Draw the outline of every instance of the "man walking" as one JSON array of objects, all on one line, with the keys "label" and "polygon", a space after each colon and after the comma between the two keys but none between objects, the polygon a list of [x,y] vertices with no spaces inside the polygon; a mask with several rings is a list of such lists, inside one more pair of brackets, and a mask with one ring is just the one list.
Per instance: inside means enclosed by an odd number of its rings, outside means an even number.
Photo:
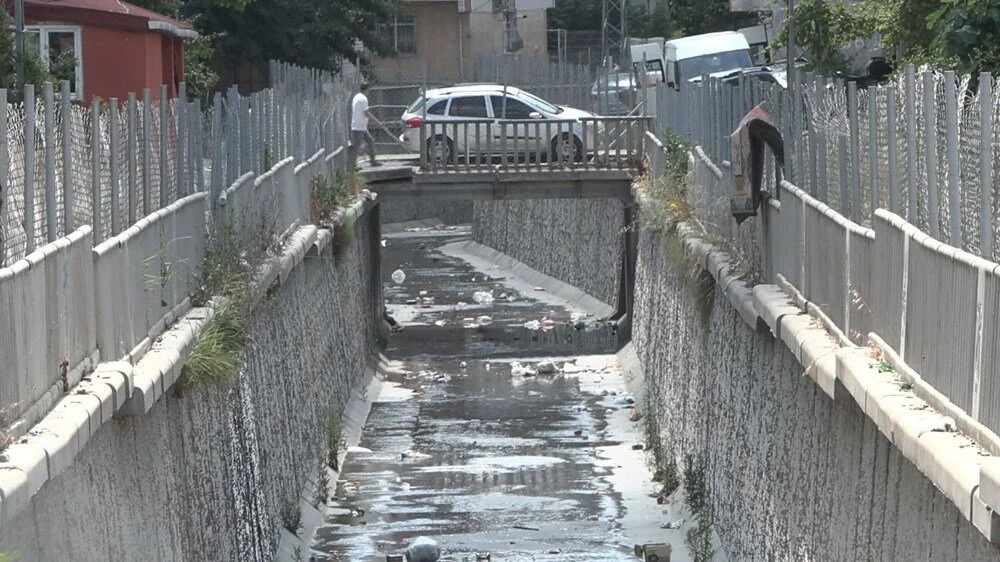
[{"label": "man walking", "polygon": [[373,117],[369,109],[367,94],[370,85],[366,82],[361,82],[360,91],[353,97],[351,105],[352,109],[350,145],[350,159],[352,167],[356,170],[358,151],[362,142],[366,143],[371,166],[380,166],[376,159],[374,140],[368,130],[368,120]]}]

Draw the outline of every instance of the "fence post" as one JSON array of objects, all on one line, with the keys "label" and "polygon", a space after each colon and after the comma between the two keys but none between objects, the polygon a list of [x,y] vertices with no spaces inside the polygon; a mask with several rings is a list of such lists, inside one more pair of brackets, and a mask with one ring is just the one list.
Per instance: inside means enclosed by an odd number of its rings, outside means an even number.
[{"label": "fence post", "polygon": [[143,88],[143,103],[142,120],[143,134],[142,147],[143,151],[142,155],[143,163],[143,180],[142,184],[143,192],[142,198],[143,204],[143,216],[149,215],[151,209],[150,195],[151,189],[150,165],[152,156],[151,152],[152,146],[150,139],[151,111],[150,107],[151,101],[151,93],[149,88]]},{"label": "fence post", "polygon": [[906,66],[904,77],[905,90],[907,158],[906,166],[907,170],[907,189],[908,193],[907,220],[916,225],[918,210],[917,192],[918,186],[917,175],[916,125],[917,121],[915,67],[911,64]]},{"label": "fence post", "polygon": [[949,199],[949,228],[951,244],[957,247],[962,247],[961,223],[960,218],[960,177],[957,94],[954,71],[947,71],[945,75],[946,146],[948,166],[947,176]]},{"label": "fence post", "polygon": [[6,263],[6,249],[7,213],[10,186],[8,181],[9,175],[9,149],[7,141],[7,131],[8,123],[7,114],[8,110],[6,89],[0,88],[0,267],[4,267]]},{"label": "fence post", "polygon": [[984,71],[980,76],[979,102],[980,106],[980,193],[981,197],[980,206],[980,240],[981,255],[990,260],[993,254],[992,196],[993,186],[992,176],[993,170],[993,106],[992,77],[990,73]]},{"label": "fence post", "polygon": [[100,118],[100,103],[95,97],[91,103],[91,161],[92,219],[93,242],[95,246],[103,240],[101,218],[101,209],[102,205],[100,189],[101,149]]},{"label": "fence post", "polygon": [[178,84],[178,96],[176,101],[177,139],[177,146],[176,153],[177,157],[176,178],[177,199],[183,198],[186,194],[186,162],[185,153],[188,146],[186,141],[187,137],[186,108],[186,85],[183,81]]},{"label": "fence post", "polygon": [[887,132],[888,156],[889,204],[889,209],[894,213],[899,213],[899,189],[898,166],[897,140],[896,131],[897,124],[896,117],[896,90],[894,85],[889,85],[886,90],[887,102],[886,106],[887,110]]},{"label": "fence post", "polygon": [[[817,142],[816,142],[818,175],[817,173],[817,185],[815,189],[815,194],[817,198],[825,203],[829,203],[828,196],[828,181],[829,177],[828,162],[828,152],[827,135],[817,131]],[[824,106],[828,83],[826,77],[819,77],[817,81],[817,105],[820,109]]]},{"label": "fence post", "polygon": [[60,99],[63,122],[62,133],[62,170],[64,227],[63,234],[67,235],[75,229],[75,222],[73,217],[74,201],[74,192],[72,166],[72,121],[73,115],[70,100],[70,85],[68,80],[62,80],[60,90],[61,99]]},{"label": "fence post", "polygon": [[222,104],[221,93],[216,92],[214,97],[213,104],[213,110],[211,134],[212,148],[212,162],[210,184],[210,206],[214,220],[215,216],[216,207],[221,191],[221,186],[223,179],[222,128]]},{"label": "fence post", "polygon": [[855,223],[861,224],[863,213],[863,201],[861,195],[860,159],[859,126],[859,108],[857,92],[857,83],[850,80],[847,84],[847,95],[850,135],[849,133],[850,147],[850,215]]},{"label": "fence post", "polygon": [[54,106],[54,89],[51,82],[45,82],[44,87],[44,108],[45,172],[45,192],[47,235],[47,242],[54,242],[58,237],[58,221],[56,201],[55,139]]},{"label": "fence post", "polygon": [[[138,174],[138,111],[137,100],[135,92],[130,92],[128,96],[126,108],[126,124],[127,128],[126,149],[128,176],[127,184],[128,189],[127,198],[129,224],[134,224],[136,220],[136,210],[138,206],[137,191],[140,185]],[[112,115],[114,124],[112,128],[112,140],[117,139],[119,134],[118,119],[118,104],[116,99],[112,106]],[[116,147],[112,152],[117,167],[118,152]],[[113,166],[113,172],[117,175],[118,169]],[[116,189],[113,196],[117,200],[118,194]],[[115,222],[114,230],[118,228],[119,223]],[[119,213],[116,206],[112,213]]]},{"label": "fence post", "polygon": [[25,124],[24,129],[25,133],[24,138],[24,228],[26,236],[26,245],[25,254],[29,254],[34,250],[36,234],[35,199],[35,165],[36,103],[34,85],[25,83],[24,90]]},{"label": "fence post", "polygon": [[[110,156],[111,220],[110,237],[119,233],[121,229],[120,212],[120,169],[119,162],[120,138],[119,107],[117,98],[111,98],[109,105],[110,115]],[[134,127],[129,127],[127,142],[130,148],[127,155],[130,179],[133,183],[129,188],[127,199],[129,223],[134,225],[135,219],[134,182],[136,177],[134,144],[135,140]],[[134,125],[135,113],[134,109],[135,97],[134,93],[129,96],[128,116],[129,124]]]},{"label": "fence post", "polygon": [[877,119],[877,99],[879,90],[875,87],[869,87],[868,92],[868,117],[869,139],[869,175],[871,207],[869,216],[869,220],[873,219],[875,210],[880,206],[879,195],[878,168],[878,143],[879,139]]},{"label": "fence post", "polygon": [[161,84],[160,89],[159,110],[160,108],[159,129],[159,136],[160,140],[159,147],[159,175],[160,183],[158,208],[165,208],[169,203],[168,197],[169,193],[169,172],[167,147],[168,143],[169,118],[168,101],[168,90],[166,84]]},{"label": "fence post", "polygon": [[923,102],[926,161],[926,173],[928,189],[928,210],[931,236],[940,240],[940,228],[937,173],[937,143],[935,89],[933,73],[926,70],[923,74]]}]

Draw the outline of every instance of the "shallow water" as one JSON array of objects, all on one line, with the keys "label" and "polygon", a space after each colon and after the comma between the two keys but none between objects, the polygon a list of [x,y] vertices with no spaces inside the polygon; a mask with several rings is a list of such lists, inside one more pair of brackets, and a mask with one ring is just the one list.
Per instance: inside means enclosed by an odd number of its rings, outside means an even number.
[{"label": "shallow water", "polygon": [[[635,560],[632,544],[664,540],[671,533],[659,527],[668,518],[649,495],[656,490],[643,453],[631,447],[641,441],[641,425],[628,420],[635,410],[623,397],[625,390],[616,358],[608,354],[615,337],[609,326],[591,318],[574,326],[570,318],[580,311],[541,290],[526,289],[497,268],[475,269],[468,262],[439,253],[440,246],[468,237],[467,231],[405,233],[387,239],[383,257],[387,307],[405,329],[391,338],[387,354],[399,363],[400,371],[386,375],[389,383],[373,406],[358,448],[349,451],[326,522],[318,531],[313,553],[321,560],[384,560],[387,553],[401,552],[412,538],[425,534],[440,543],[446,560],[475,560],[476,552],[490,551],[493,560]],[[518,364],[529,367],[550,357],[556,365],[557,374],[526,376],[516,374]],[[550,317],[556,326],[549,332],[524,327],[525,322]],[[488,326],[463,327],[463,319],[487,315],[493,320]],[[475,291],[493,291],[493,303],[475,304]],[[392,283],[390,275],[398,268],[407,274],[403,284]],[[434,300],[421,308],[424,297]]]}]

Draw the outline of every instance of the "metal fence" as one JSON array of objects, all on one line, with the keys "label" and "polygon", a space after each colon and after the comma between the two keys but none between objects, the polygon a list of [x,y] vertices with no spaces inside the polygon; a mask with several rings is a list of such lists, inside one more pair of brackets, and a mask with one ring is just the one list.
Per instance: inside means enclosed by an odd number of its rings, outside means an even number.
[{"label": "metal fence", "polygon": [[[738,227],[728,214],[729,163],[717,164],[700,145],[692,151],[693,183],[689,193],[695,213],[708,230],[723,240],[729,254],[742,255],[758,268],[765,283],[789,283],[846,338],[858,345],[865,345],[873,333],[952,404],[996,433],[1000,428],[1000,264],[939,241],[919,227],[883,207],[864,217],[866,225],[855,221],[787,180],[776,185],[770,176],[768,188],[775,196],[767,200],[758,217]],[[715,136],[706,134],[700,138],[709,143]],[[875,199],[881,206],[887,199]],[[655,161],[653,169],[663,169]]]},{"label": "metal fence", "polygon": [[29,86],[25,104],[7,105],[0,154],[1,215],[4,267],[0,267],[0,405],[16,404],[15,413],[32,423],[62,392],[65,384],[78,378],[98,360],[137,360],[164,329],[191,305],[189,298],[199,281],[197,274],[210,233],[223,224],[237,231],[267,223],[278,243],[309,217],[310,185],[316,175],[329,182],[337,168],[345,168],[348,99],[356,80],[350,71],[337,76],[274,63],[272,67],[273,87],[243,98],[234,90],[218,96],[204,113],[196,104],[144,95],[82,107],[57,99],[49,86],[37,102]]},{"label": "metal fence", "polygon": [[898,214],[930,234],[962,249],[996,259],[1000,258],[1000,201],[995,173],[1000,167],[1000,96],[994,95],[995,79],[986,74],[973,78],[907,67],[896,81],[858,91],[856,84],[833,81],[805,73],[794,97],[783,87],[753,79],[724,82],[709,78],[676,91],[662,84],[655,92],[659,131],[668,126],[696,142],[717,164],[729,160],[729,136],[745,113],[758,103],[770,101],[782,128],[786,147],[785,177],[811,195],[859,223],[871,226],[875,209],[883,208]]}]

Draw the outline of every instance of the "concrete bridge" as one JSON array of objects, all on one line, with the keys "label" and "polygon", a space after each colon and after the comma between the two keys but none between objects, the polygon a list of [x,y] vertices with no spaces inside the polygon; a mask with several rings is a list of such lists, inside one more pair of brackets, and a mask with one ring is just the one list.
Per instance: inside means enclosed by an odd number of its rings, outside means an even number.
[{"label": "concrete bridge", "polygon": [[[99,180],[92,196],[93,223],[74,228],[72,205],[59,221],[52,200],[47,242],[0,271],[0,364],[6,365],[0,394],[9,411],[0,463],[0,552],[20,551],[29,559],[264,559],[301,553],[324,514],[301,494],[325,486],[314,468],[334,412],[347,411],[341,422],[357,429],[366,413],[356,400],[379,367],[378,348],[386,339],[381,272],[381,205],[392,201],[474,201],[473,238],[532,269],[579,287],[612,307],[619,348],[657,466],[689,458],[705,467],[713,523],[729,559],[1000,560],[1000,407],[1000,337],[1000,264],[935,240],[887,209],[871,208],[867,221],[855,222],[791,182],[767,183],[759,218],[737,227],[729,215],[730,165],[722,138],[735,124],[720,117],[739,105],[712,80],[659,108],[680,107],[695,136],[687,156],[691,181],[681,190],[657,189],[657,181],[678,181],[676,155],[650,130],[611,158],[606,146],[565,162],[465,150],[462,158],[432,163],[425,155],[362,171],[373,194],[356,194],[340,209],[319,209],[316,191],[347,171],[342,143],[326,120],[307,137],[275,118],[262,128],[236,133],[213,155],[219,180],[202,189],[162,191],[160,208],[130,224],[118,213],[138,210],[128,193],[113,192],[114,206],[103,205]],[[205,295],[199,264],[212,264],[205,251],[226,232],[239,234],[237,261],[258,243],[261,228],[271,253],[261,260],[246,293],[253,306],[245,327],[252,343],[239,350],[237,377],[200,385],[191,383],[214,319],[236,295]],[[288,115],[312,106],[317,114],[297,115],[292,123],[310,123],[332,100],[310,97],[334,87],[294,74],[277,91],[232,105],[234,122],[253,123],[243,105],[261,102],[259,116]],[[279,162],[253,143],[271,133]],[[288,106],[272,105],[283,94],[304,96]],[[655,132],[681,117],[661,114]]]}]

